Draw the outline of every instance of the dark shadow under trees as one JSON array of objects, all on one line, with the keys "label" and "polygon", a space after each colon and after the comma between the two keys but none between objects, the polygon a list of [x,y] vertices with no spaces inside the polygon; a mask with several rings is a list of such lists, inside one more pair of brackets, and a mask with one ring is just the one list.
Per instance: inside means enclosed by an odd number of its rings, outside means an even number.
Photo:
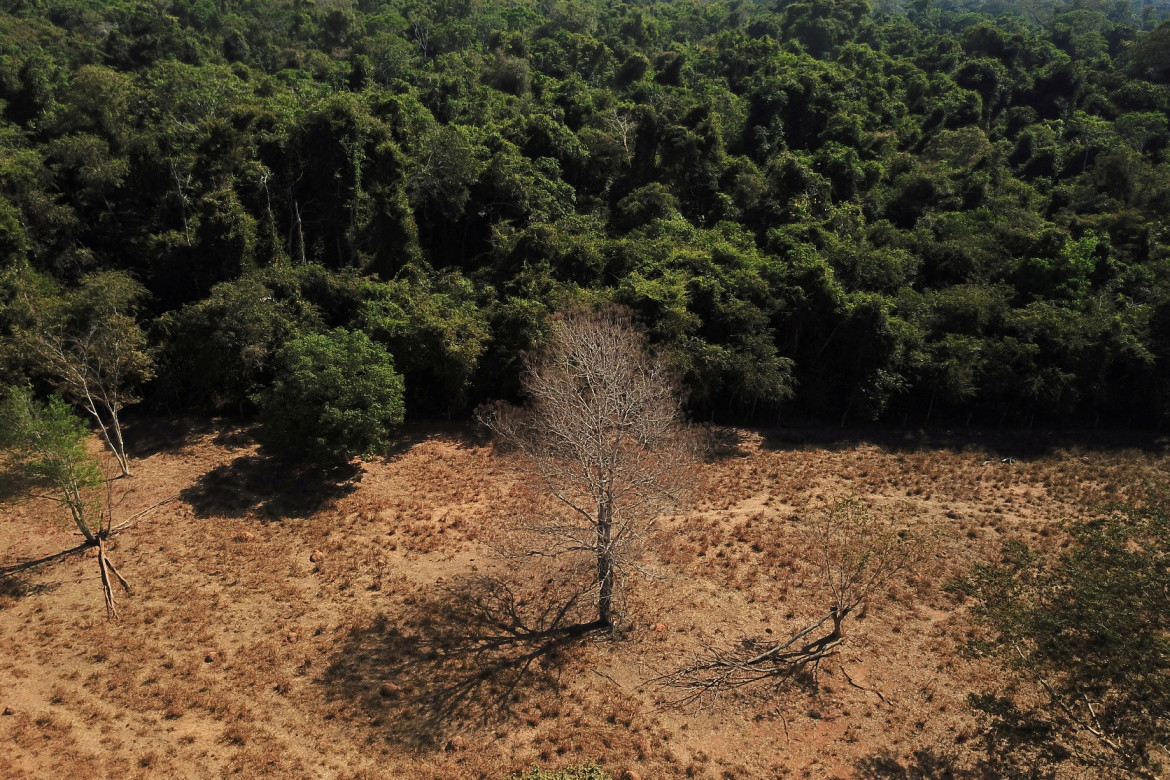
[{"label": "dark shadow under trees", "polygon": [[978,769],[967,768],[954,755],[948,755],[946,751],[925,748],[915,751],[910,757],[900,758],[890,752],[885,752],[867,756],[859,760],[856,766],[857,776],[863,780],[993,780],[1002,776]]},{"label": "dark shadow under trees", "polygon": [[874,445],[887,452],[896,453],[926,452],[942,450],[969,451],[979,456],[997,459],[1028,459],[1044,457],[1059,451],[1075,448],[1097,451],[1134,450],[1157,454],[1165,453],[1170,446],[1170,439],[1163,433],[1151,430],[1093,429],[1044,430],[1016,429],[982,430],[957,428],[924,430],[874,426],[870,428],[848,428],[844,429],[820,427],[762,428],[754,429],[764,437],[763,447],[776,451],[799,450],[810,446],[832,450],[851,450],[862,444]]},{"label": "dark shadow under trees", "polygon": [[122,423],[124,440],[127,452],[136,460],[150,457],[157,454],[169,454],[180,450],[189,445],[194,438],[218,429],[217,421],[209,418],[185,417],[132,416]]},{"label": "dark shadow under trees", "polygon": [[179,497],[192,506],[196,517],[225,516],[237,517],[256,516],[273,521],[285,518],[306,518],[355,490],[361,475],[361,465],[348,464],[329,470],[301,462],[268,455],[263,453],[239,457],[204,474],[191,486],[181,491]]},{"label": "dark shadow under trees", "polygon": [[342,643],[320,681],[330,699],[352,702],[367,712],[375,725],[384,729],[387,740],[417,747],[438,747],[451,732],[505,722],[513,713],[513,708],[535,694],[559,692],[561,676],[583,637],[605,630],[597,621],[581,621],[592,605],[579,594],[558,589],[554,580],[538,590],[494,578],[475,578],[434,593],[407,598],[407,614],[393,621],[383,615],[369,625],[354,629]]}]

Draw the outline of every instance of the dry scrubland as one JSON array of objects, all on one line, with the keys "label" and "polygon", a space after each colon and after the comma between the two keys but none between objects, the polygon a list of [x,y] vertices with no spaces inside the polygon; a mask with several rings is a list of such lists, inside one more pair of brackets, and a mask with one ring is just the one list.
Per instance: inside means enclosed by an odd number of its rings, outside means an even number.
[{"label": "dry scrubland", "polygon": [[[941,587],[1012,537],[1055,550],[1061,545],[1061,523],[1166,473],[1161,447],[1038,445],[1036,437],[825,439],[819,442],[720,430],[690,511],[660,523],[659,546],[646,558],[658,577],[631,582],[626,632],[567,644],[498,642],[517,621],[533,626],[533,612],[558,601],[557,577],[531,563],[502,563],[495,548],[533,495],[508,461],[460,428],[412,429],[395,452],[346,483],[321,483],[258,452],[248,431],[225,425],[154,423],[135,431],[136,477],[117,483],[118,514],[126,518],[169,497],[116,539],[111,555],[136,588],[115,624],[105,620],[95,560],[75,557],[5,581],[0,600],[0,723],[0,777],[290,777],[499,778],[532,765],[558,766],[596,760],[615,778],[908,777],[903,767],[964,763],[976,725],[965,706],[966,692],[1009,684],[992,666],[959,652],[972,631],[964,602]],[[811,684],[743,692],[696,711],[669,706],[670,691],[643,683],[680,665],[700,644],[785,636],[828,606],[804,545],[808,517],[839,497],[862,496],[879,515],[930,540],[923,563],[905,572],[850,625],[847,644]],[[57,552],[78,542],[50,505],[4,497],[0,509],[1,566]],[[509,578],[518,597],[510,603],[489,576]]]}]

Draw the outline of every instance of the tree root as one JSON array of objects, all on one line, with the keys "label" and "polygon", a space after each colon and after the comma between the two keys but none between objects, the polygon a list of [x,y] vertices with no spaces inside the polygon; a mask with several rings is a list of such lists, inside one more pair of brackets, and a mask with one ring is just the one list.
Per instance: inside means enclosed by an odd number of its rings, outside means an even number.
[{"label": "tree root", "polygon": [[117,581],[127,595],[131,595],[131,589],[128,583],[106,557],[103,540],[99,538],[97,542],[98,554],[98,562],[105,603],[109,619],[118,619],[117,607],[111,580],[111,574]]}]

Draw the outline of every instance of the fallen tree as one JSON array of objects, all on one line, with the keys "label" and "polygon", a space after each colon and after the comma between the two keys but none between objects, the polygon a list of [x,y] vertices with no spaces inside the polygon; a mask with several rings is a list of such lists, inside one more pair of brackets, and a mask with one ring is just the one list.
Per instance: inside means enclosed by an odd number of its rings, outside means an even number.
[{"label": "fallen tree", "polygon": [[815,676],[822,661],[836,653],[846,640],[845,622],[896,575],[914,560],[921,548],[917,538],[904,531],[896,531],[885,518],[875,517],[861,499],[852,496],[817,514],[809,528],[811,553],[831,600],[827,612],[781,641],[746,638],[733,646],[721,648],[705,643],[684,666],[651,681],[679,692],[678,704],[702,703],[730,690],[768,681],[781,682],[806,671]]}]

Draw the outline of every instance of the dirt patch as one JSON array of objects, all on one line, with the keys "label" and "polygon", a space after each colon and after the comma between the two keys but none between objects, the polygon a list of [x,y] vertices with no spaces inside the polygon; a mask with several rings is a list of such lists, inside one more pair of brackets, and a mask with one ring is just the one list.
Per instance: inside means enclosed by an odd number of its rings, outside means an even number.
[{"label": "dirt patch", "polygon": [[[653,578],[630,580],[620,633],[580,638],[570,628],[589,617],[589,603],[575,602],[566,571],[498,556],[513,519],[535,500],[533,487],[487,446],[454,426],[412,429],[389,457],[323,480],[258,449],[246,428],[214,423],[174,425],[141,423],[135,477],[117,482],[117,515],[144,513],[109,552],[135,588],[116,624],[105,621],[95,561],[77,555],[0,580],[0,728],[0,777],[217,776],[499,778],[537,763],[554,766],[596,760],[616,775],[628,769],[645,778],[870,777],[942,776],[963,765],[974,723],[964,703],[968,692],[998,686],[995,671],[959,652],[971,631],[964,602],[940,587],[977,560],[993,558],[1007,537],[1058,548],[1062,522],[1164,475],[1166,462],[1159,448],[1053,446],[1014,458],[1010,442],[813,441],[720,430],[691,511],[663,520],[647,567]],[[844,648],[813,677],[740,691],[701,709],[673,707],[671,691],[648,683],[702,648],[783,637],[825,611],[826,595],[802,548],[810,514],[850,494],[864,499],[875,513],[929,541],[932,553],[900,576],[851,623]],[[0,507],[0,567],[56,553],[78,542],[52,506],[5,497]]]}]

